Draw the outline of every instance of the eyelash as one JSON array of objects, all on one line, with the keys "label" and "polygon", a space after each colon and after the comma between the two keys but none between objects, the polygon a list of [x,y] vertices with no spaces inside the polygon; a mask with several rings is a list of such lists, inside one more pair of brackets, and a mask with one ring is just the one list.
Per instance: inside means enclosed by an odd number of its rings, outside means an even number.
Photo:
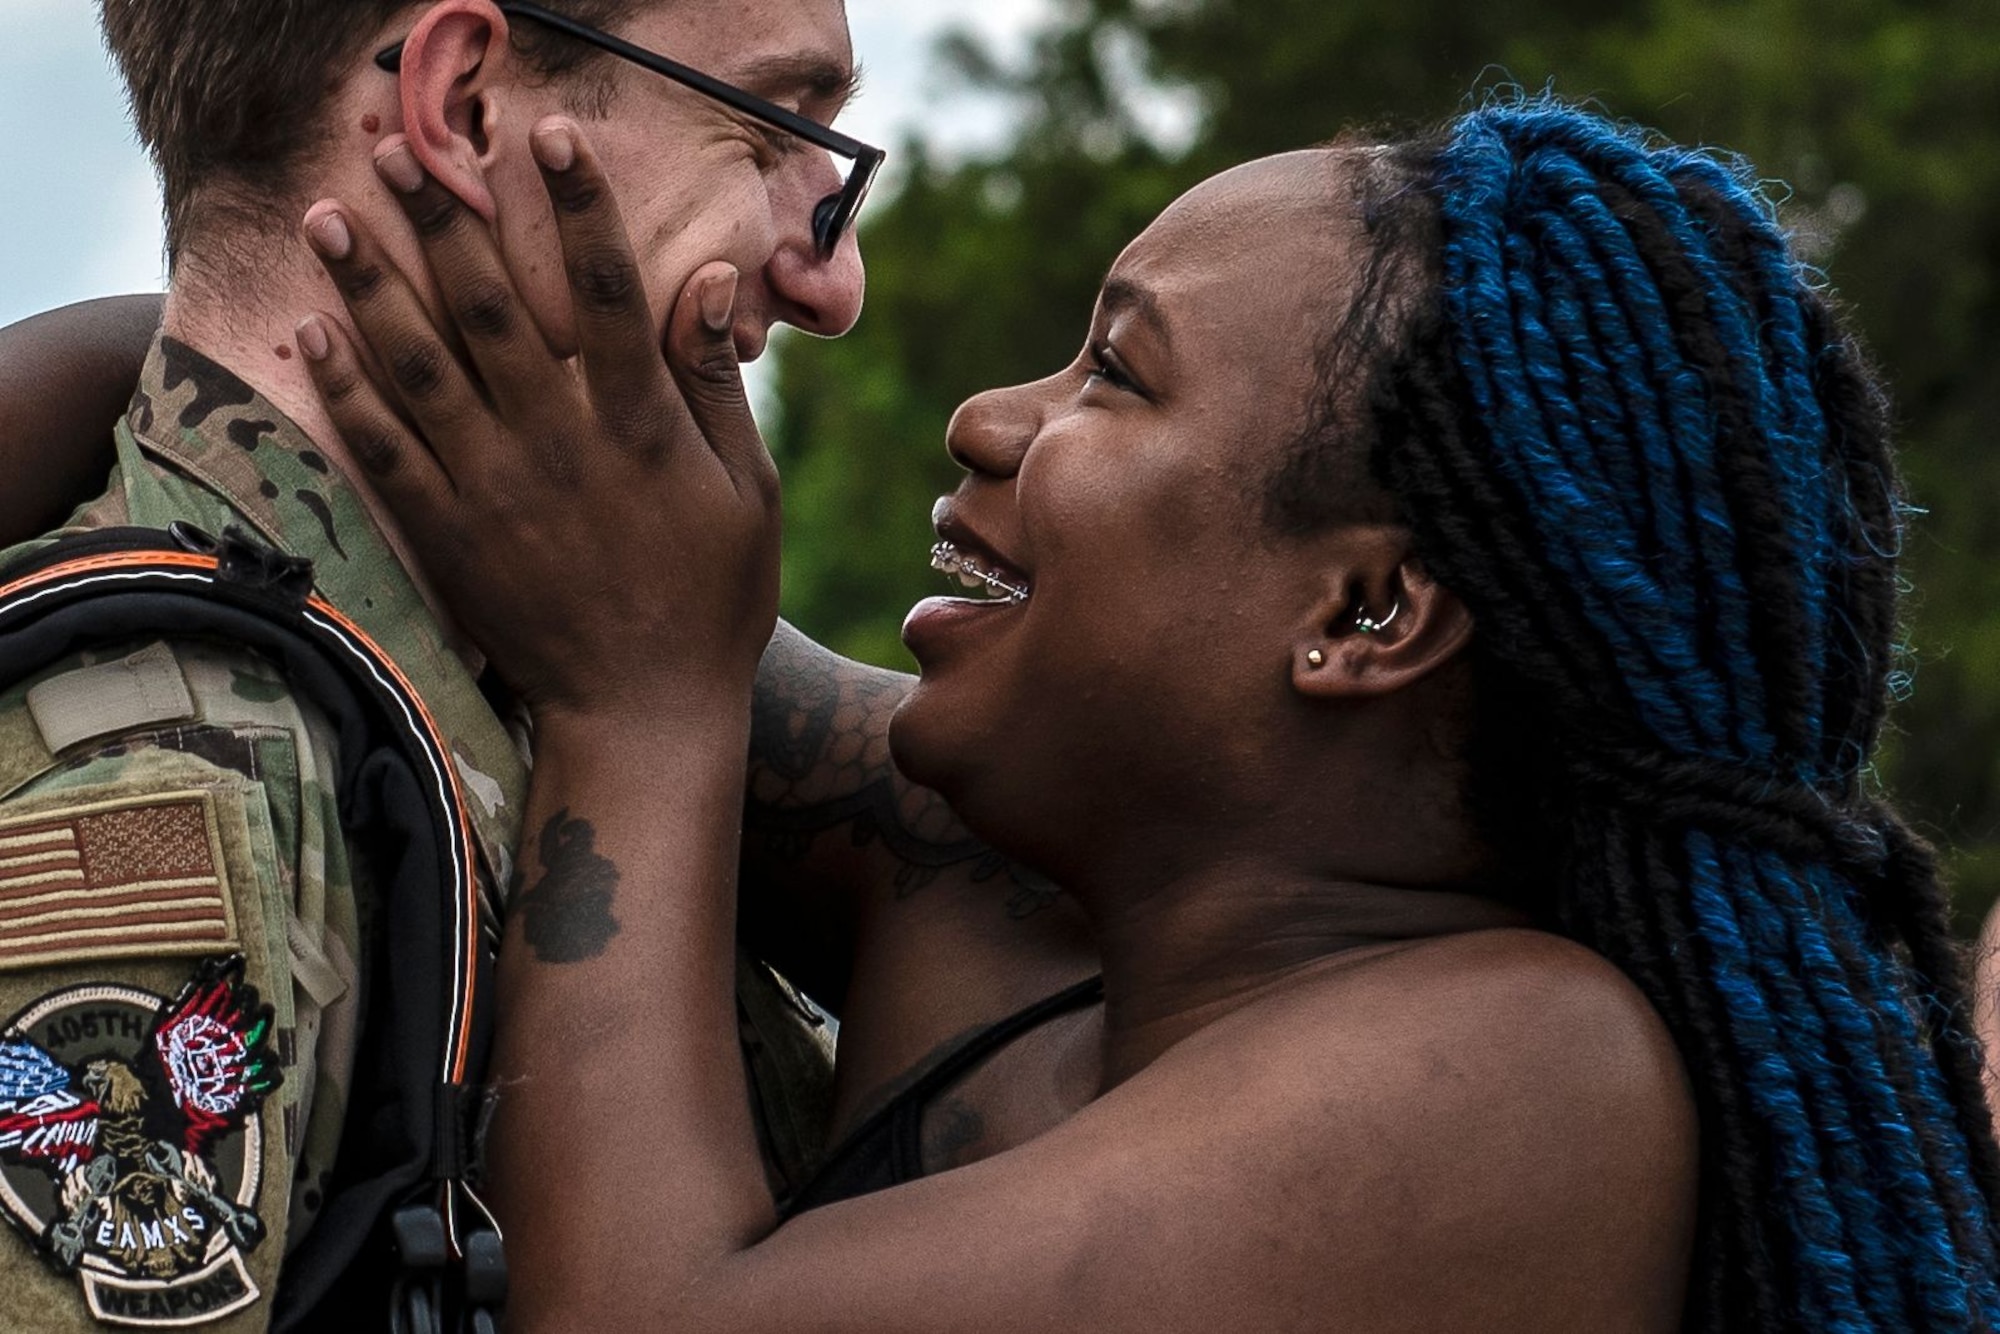
[{"label": "eyelash", "polygon": [[1114,388],[1137,393],[1139,387],[1118,366],[1111,356],[1108,344],[1094,343],[1089,348],[1091,370],[1088,379],[1098,380]]},{"label": "eyelash", "polygon": [[788,158],[805,152],[809,146],[795,136],[781,131],[774,130],[766,134],[766,141],[776,155],[781,158]]},{"label": "eyelash", "polygon": [[775,128],[758,125],[746,125],[756,145],[759,171],[766,173],[775,171],[805,150],[807,146],[793,136]]}]

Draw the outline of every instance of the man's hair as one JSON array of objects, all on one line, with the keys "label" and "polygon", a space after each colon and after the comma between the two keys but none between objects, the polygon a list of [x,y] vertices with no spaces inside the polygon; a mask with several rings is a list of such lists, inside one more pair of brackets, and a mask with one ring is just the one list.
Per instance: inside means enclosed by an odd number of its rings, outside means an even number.
[{"label": "man's hair", "polygon": [[1434,132],[1360,156],[1353,177],[1371,247],[1361,311],[1333,321],[1320,405],[1266,497],[1275,528],[1299,533],[1343,522],[1374,488],[1410,528],[1418,559],[1473,612],[1479,716],[1470,752],[1473,806],[1543,920],[1615,962],[1647,995],[1677,1039],[1701,1118],[1700,1216],[1685,1328],[1703,1330],[2000,1328],[2000,1166],[1966,1005],[1965,981],[1932,853],[1870,789],[1868,767],[1898,680],[1898,558],[1904,517],[1885,398],[1866,359],[1788,240],[1748,163],[1664,143],[1551,98],[1509,95]]},{"label": "man's hair", "polygon": [[[138,135],[156,162],[164,191],[168,261],[175,262],[192,238],[218,225],[287,226],[300,167],[335,135],[324,108],[373,53],[367,46],[397,14],[423,8],[410,0],[101,0],[105,42],[122,70]],[[568,74],[594,57],[590,49],[527,22],[512,25],[515,51],[548,78]],[[551,7],[599,25],[644,7],[648,0],[558,0]],[[606,96],[601,88],[578,100],[577,111],[601,110]]]}]

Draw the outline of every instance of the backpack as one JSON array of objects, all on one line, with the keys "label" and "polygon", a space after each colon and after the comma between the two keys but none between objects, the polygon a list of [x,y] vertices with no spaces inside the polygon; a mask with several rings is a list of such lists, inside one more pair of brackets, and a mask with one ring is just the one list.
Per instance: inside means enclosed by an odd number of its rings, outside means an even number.
[{"label": "backpack", "polygon": [[312,562],[270,549],[232,526],[219,539],[179,522],[166,530],[115,528],[61,538],[0,570],[0,681],[18,682],[77,652],[145,637],[216,639],[257,651],[280,669],[292,689],[322,710],[338,734],[338,805],[342,829],[365,860],[382,901],[370,958],[347,1118],[323,1210],[284,1262],[271,1307],[273,1331],[352,1330],[357,1311],[379,1310],[396,1334],[497,1331],[507,1278],[499,1229],[473,1188],[493,1023],[493,974],[502,912],[490,879],[481,876],[458,769],[422,698],[365,631],[313,591]]}]

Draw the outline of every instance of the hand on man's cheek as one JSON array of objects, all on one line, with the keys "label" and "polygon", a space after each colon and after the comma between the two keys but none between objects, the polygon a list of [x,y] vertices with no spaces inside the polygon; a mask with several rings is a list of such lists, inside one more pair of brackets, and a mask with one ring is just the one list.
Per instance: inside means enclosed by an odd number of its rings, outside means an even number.
[{"label": "hand on man's cheek", "polygon": [[[738,268],[748,289],[777,247],[771,195],[761,174],[738,146],[726,154],[718,144],[712,151],[692,151],[674,162],[665,151],[604,153],[606,171],[619,201],[657,330],[664,331],[667,314],[690,276],[705,263],[723,259]],[[506,190],[496,189],[500,243],[511,269],[553,352],[570,357],[577,349],[574,303],[614,299],[620,294],[593,290],[588,264],[581,281],[573,286],[565,277],[552,205],[531,159]],[[740,306],[739,326],[758,320],[755,302]]]}]

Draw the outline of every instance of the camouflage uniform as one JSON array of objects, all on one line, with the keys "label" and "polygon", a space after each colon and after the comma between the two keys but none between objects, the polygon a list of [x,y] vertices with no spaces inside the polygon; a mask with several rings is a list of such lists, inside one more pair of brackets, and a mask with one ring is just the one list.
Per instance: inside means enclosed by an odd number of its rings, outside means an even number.
[{"label": "camouflage uniform", "polygon": [[[361,860],[338,826],[334,735],[326,719],[256,654],[221,642],[138,642],[60,664],[0,693],[0,1177],[0,1209],[24,1236],[0,1239],[0,1328],[95,1329],[100,1321],[262,1330],[281,1260],[318,1212],[344,1120],[373,900]],[[498,884],[508,885],[527,783],[523,731],[498,717],[350,484],[299,430],[232,372],[162,335],[117,434],[117,463],[107,494],[82,508],[64,531],[187,521],[216,534],[234,523],[315,564],[319,591],[371,634],[416,685],[450,743],[469,794],[477,841]],[[829,1065],[824,1032],[767,969],[744,966],[738,995],[761,1125],[780,1191],[809,1169]],[[201,1077],[220,1068],[252,1091],[234,1125],[201,1118]],[[94,1159],[58,1143],[61,1136],[96,1138]],[[217,978],[218,959],[241,955],[242,976]],[[254,1079],[259,1052],[279,1077]]]}]

